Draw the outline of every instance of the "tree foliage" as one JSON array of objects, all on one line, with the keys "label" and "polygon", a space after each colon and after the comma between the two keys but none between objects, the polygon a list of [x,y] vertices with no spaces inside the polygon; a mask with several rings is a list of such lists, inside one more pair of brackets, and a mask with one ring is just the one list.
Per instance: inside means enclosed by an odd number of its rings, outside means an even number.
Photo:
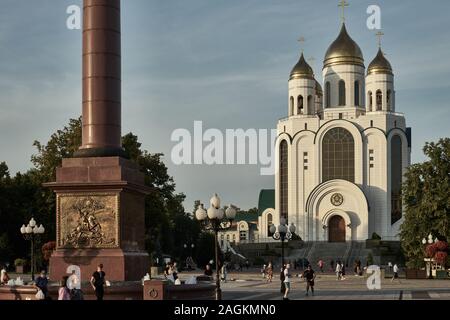
[{"label": "tree foliage", "polygon": [[405,206],[405,220],[402,225],[400,234],[403,249],[408,261],[408,266],[412,268],[422,267],[424,263],[423,259],[425,255],[425,249],[421,242],[422,238],[426,237],[429,233],[441,240],[447,241],[450,237],[450,196],[450,138],[444,138],[435,143],[426,143],[423,150],[428,160],[422,163],[412,165],[408,168],[403,186],[403,198]]},{"label": "tree foliage", "polygon": [[[10,177],[8,166],[4,163],[0,163],[0,218],[3,222],[0,226],[0,262],[12,261],[15,257],[27,257],[29,252],[28,245],[22,238],[18,231],[21,225],[34,216],[37,221],[45,225],[46,229],[42,243],[54,240],[55,236],[55,196],[52,191],[42,186],[43,183],[55,181],[56,168],[61,166],[62,159],[71,157],[81,144],[81,132],[82,125],[81,118],[70,120],[67,126],[53,134],[45,145],[38,141],[33,142],[37,150],[31,159],[34,167],[24,174],[18,173],[14,177]],[[185,198],[184,194],[176,193],[176,186],[173,178],[169,175],[167,167],[163,162],[163,154],[150,152],[143,150],[137,136],[130,133],[122,137],[122,144],[130,159],[138,163],[145,176],[145,184],[153,189],[152,193],[146,197],[145,209],[146,233],[146,247],[149,252],[166,253],[178,258],[182,253],[183,243],[188,242],[196,243],[200,230],[197,222],[192,219],[190,214],[185,213],[182,204]]]}]

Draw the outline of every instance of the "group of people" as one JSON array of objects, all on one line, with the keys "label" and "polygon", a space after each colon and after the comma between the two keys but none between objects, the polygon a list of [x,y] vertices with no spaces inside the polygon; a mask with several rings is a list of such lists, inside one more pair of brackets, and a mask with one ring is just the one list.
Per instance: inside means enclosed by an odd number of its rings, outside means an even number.
[{"label": "group of people", "polygon": [[[280,275],[281,285],[281,292],[283,295],[283,300],[289,300],[289,294],[291,290],[291,280],[292,282],[291,267],[289,263],[282,267]],[[310,291],[313,296],[314,294],[314,288],[316,275],[314,270],[312,268],[309,264],[302,274],[297,276],[305,280],[306,286],[306,291],[305,296],[309,296]]]},{"label": "group of people", "polygon": [[[63,276],[60,282],[58,293],[58,300],[83,300],[83,294],[79,284],[80,280],[76,275],[74,271],[71,276]],[[97,300],[103,300],[104,296],[105,288],[107,284],[105,272],[103,270],[103,264],[98,264],[96,271],[91,275],[90,284],[95,293]],[[34,281],[33,285],[37,291],[36,298],[42,300],[49,300],[50,298],[48,290],[49,279],[45,270],[42,270],[39,275]],[[10,278],[5,268],[1,268],[0,281],[0,285],[8,285]]]},{"label": "group of people", "polygon": [[167,263],[164,269],[164,277],[176,283],[179,281],[178,274],[178,267],[176,262],[170,262],[168,263]]},{"label": "group of people", "polygon": [[268,265],[264,264],[262,270],[261,270],[263,278],[264,280],[265,278],[267,282],[272,282],[273,276],[273,266],[272,262],[269,262]]}]

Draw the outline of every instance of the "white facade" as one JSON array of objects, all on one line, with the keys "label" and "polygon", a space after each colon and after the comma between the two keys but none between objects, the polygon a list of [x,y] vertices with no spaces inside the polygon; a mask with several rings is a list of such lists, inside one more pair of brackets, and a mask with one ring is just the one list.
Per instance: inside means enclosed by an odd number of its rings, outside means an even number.
[{"label": "white facade", "polygon": [[[390,65],[384,57],[381,50],[366,70],[359,47],[348,35],[343,25],[340,36],[330,47],[325,58],[323,72],[323,93],[315,83],[314,76],[301,60],[294,69],[289,82],[288,117],[279,121],[277,126],[278,134],[276,145],[275,208],[267,209],[267,214],[260,217],[259,226],[260,238],[269,237],[265,216],[271,212],[274,224],[278,224],[281,215],[286,215],[289,223],[295,223],[298,235],[305,241],[337,241],[366,240],[375,233],[387,240],[397,240],[399,227],[402,222],[399,186],[406,169],[410,163],[410,129],[406,127],[405,116],[395,112],[394,76]],[[283,150],[287,143],[287,157],[283,157]],[[313,103],[308,103],[308,97],[313,97]],[[298,101],[304,102],[299,109]]]}]

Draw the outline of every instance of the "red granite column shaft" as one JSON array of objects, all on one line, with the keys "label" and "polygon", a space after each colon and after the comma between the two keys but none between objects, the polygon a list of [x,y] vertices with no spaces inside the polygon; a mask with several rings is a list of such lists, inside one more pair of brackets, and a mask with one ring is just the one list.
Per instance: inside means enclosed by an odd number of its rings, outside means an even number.
[{"label": "red granite column shaft", "polygon": [[120,0],[84,0],[83,41],[83,118],[82,143],[79,156],[107,156],[118,155],[116,150],[121,150],[121,32],[120,9]]}]

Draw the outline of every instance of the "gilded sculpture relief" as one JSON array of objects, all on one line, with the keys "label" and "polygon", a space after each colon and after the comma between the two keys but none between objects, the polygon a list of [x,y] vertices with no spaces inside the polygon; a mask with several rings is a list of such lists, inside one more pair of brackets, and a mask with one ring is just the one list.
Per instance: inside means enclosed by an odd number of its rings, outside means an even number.
[{"label": "gilded sculpture relief", "polygon": [[109,248],[118,246],[118,195],[112,194],[104,194],[100,195],[62,195],[58,196],[58,220],[59,224],[58,241],[59,247],[66,248]]}]

